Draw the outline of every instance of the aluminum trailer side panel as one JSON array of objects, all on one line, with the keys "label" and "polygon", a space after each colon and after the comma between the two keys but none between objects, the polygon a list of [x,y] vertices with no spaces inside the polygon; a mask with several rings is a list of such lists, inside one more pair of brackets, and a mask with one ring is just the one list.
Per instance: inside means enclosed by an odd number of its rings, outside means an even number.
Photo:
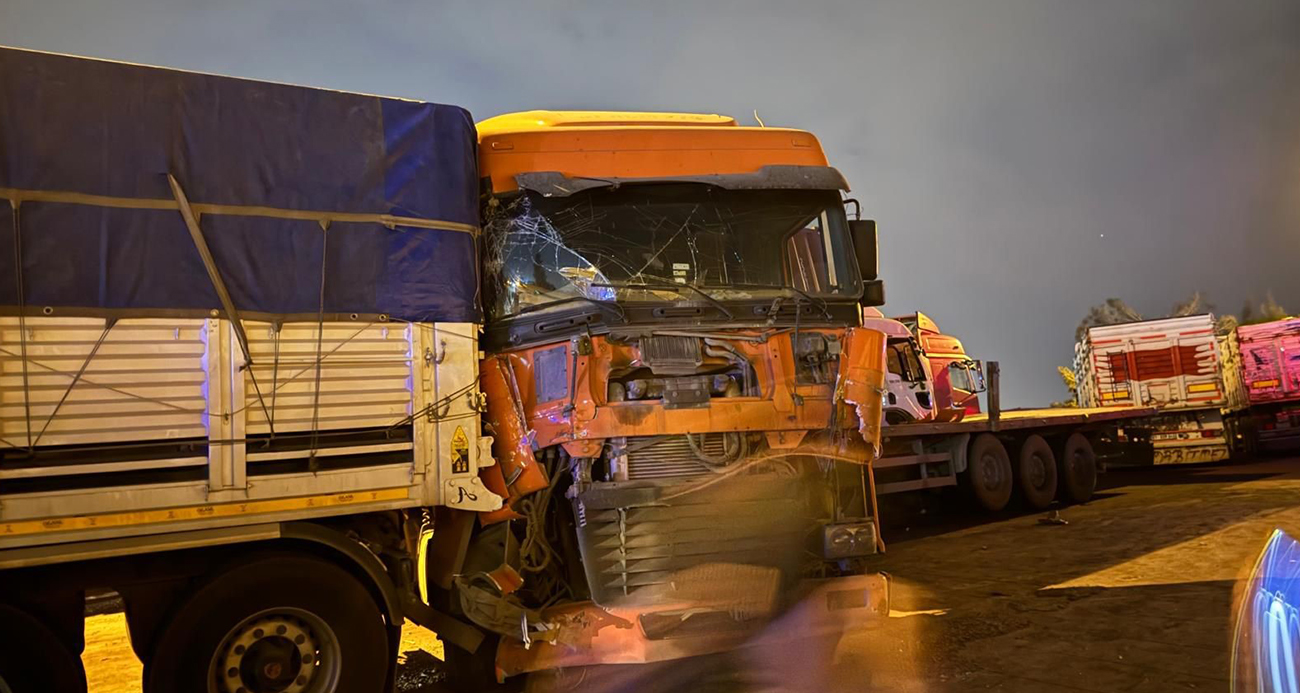
[{"label": "aluminum trailer side panel", "polygon": [[4,442],[0,449],[0,548],[323,516],[420,505],[490,506],[493,498],[478,485],[477,468],[491,464],[490,439],[478,435],[477,324],[325,323],[321,340],[314,325],[247,324],[256,364],[248,369],[227,320],[123,319],[104,332],[102,319],[27,318],[28,384],[23,388],[17,318],[0,318],[0,408]]}]

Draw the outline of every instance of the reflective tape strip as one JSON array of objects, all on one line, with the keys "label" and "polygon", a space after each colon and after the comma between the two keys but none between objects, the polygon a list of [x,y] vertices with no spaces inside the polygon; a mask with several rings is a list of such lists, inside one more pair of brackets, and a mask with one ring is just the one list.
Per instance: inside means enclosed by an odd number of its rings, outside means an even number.
[{"label": "reflective tape strip", "polygon": [[0,523],[0,536],[36,534],[40,533],[179,522],[334,507],[407,499],[410,495],[407,487],[380,490],[290,498],[261,500],[236,503],[182,507],[108,514],[60,517]]}]

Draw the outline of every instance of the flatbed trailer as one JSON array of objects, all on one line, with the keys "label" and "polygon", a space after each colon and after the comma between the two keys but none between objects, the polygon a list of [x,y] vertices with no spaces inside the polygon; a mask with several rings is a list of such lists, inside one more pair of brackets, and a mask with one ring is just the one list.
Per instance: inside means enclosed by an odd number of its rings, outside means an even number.
[{"label": "flatbed trailer", "polygon": [[962,485],[981,508],[994,512],[1003,509],[1016,493],[1029,507],[1044,508],[1058,498],[1064,502],[1087,502],[1095,487],[1096,473],[1104,467],[1104,460],[1120,451],[1117,432],[1126,423],[1155,415],[1154,407],[1054,408],[1000,410],[997,362],[989,362],[989,412],[965,416],[955,421],[920,421],[888,426],[882,430],[883,454],[874,464],[877,496]]}]

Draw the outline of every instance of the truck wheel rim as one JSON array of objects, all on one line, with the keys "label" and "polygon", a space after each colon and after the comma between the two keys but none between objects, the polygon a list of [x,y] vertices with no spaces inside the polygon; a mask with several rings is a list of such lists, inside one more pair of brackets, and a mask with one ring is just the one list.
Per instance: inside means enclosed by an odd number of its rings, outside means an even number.
[{"label": "truck wheel rim", "polygon": [[1036,489],[1043,488],[1046,484],[1047,477],[1046,464],[1041,455],[1033,454],[1030,458],[1030,462],[1028,472],[1028,479],[1032,487]]},{"label": "truck wheel rim", "polygon": [[995,490],[1001,487],[1002,478],[1000,466],[995,455],[988,454],[983,457],[981,466],[982,468],[981,476],[986,489]]},{"label": "truck wheel rim", "polygon": [[338,641],[332,629],[316,615],[303,610],[285,607],[259,612],[245,619],[229,631],[214,653],[209,669],[210,690],[216,693],[329,693],[336,690],[339,682],[341,659]]},{"label": "truck wheel rim", "polygon": [[1071,468],[1074,478],[1080,482],[1086,485],[1090,483],[1090,466],[1088,463],[1086,455],[1081,451],[1075,450],[1071,456]]}]

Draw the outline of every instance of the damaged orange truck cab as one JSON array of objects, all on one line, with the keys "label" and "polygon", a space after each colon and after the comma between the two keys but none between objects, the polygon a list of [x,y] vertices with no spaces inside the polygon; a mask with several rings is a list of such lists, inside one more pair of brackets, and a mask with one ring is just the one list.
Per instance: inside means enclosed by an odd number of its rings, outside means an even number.
[{"label": "damaged orange truck cab", "polygon": [[886,337],[860,325],[860,306],[884,301],[876,271],[874,223],[848,220],[842,193],[848,189],[812,134],[798,130],[742,127],[719,115],[534,111],[491,118],[478,124],[484,195],[482,263],[486,322],[481,380],[498,465],[482,469],[484,484],[508,501],[502,510],[481,514],[455,583],[465,615],[501,636],[495,661],[499,675],[583,664],[655,661],[715,650],[744,632],[745,622],[777,608],[771,593],[790,574],[819,579],[817,588],[837,594],[821,602],[864,613],[886,609],[884,577],[864,574],[862,558],[878,549],[870,464],[879,452]]}]

